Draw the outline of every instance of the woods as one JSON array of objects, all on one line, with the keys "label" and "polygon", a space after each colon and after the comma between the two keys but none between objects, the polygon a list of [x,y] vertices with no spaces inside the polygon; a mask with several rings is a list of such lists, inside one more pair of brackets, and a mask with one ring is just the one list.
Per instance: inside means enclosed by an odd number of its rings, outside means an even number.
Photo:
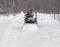
[{"label": "woods", "polygon": [[46,13],[60,13],[60,7],[59,3],[60,5],[60,0],[0,0],[0,13],[17,13],[21,11],[22,9],[22,11],[26,11],[28,9],[33,9],[35,11]]}]

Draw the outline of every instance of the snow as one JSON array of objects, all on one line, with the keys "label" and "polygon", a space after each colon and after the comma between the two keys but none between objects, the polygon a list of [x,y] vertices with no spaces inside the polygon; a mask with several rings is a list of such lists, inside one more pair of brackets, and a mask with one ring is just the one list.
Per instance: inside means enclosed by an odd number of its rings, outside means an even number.
[{"label": "snow", "polygon": [[34,24],[24,24],[24,16],[25,14],[21,11],[22,12],[15,15],[17,16],[13,16],[11,13],[9,16],[4,16],[4,15],[0,17],[0,47],[60,47],[60,22],[55,19],[54,18],[54,14],[50,14],[40,13],[38,11],[37,16],[38,20],[37,18],[38,22],[38,25]]},{"label": "snow", "polygon": [[36,24],[25,24],[24,28],[22,29],[25,31],[30,30],[27,32],[31,31],[29,32],[37,30],[37,28],[38,28]]}]

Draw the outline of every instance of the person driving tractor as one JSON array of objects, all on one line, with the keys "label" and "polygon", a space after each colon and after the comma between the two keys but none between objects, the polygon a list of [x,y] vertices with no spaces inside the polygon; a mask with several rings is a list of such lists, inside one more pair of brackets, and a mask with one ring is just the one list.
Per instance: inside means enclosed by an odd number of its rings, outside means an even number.
[{"label": "person driving tractor", "polygon": [[26,14],[27,18],[32,17],[33,16],[32,12],[32,8],[31,10],[28,10]]},{"label": "person driving tractor", "polygon": [[36,13],[33,13],[32,9],[31,9],[27,11],[25,17],[25,23],[36,23],[37,25],[37,15],[34,14]]}]

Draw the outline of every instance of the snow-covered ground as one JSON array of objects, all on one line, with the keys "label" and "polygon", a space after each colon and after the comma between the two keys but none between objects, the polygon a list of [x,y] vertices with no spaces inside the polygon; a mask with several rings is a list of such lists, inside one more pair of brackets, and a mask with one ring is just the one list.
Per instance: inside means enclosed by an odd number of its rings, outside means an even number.
[{"label": "snow-covered ground", "polygon": [[4,15],[0,17],[0,47],[60,47],[60,22],[56,20],[54,20],[53,14],[47,14],[41,13],[37,13],[37,19],[38,17],[37,21],[38,19],[38,25],[34,24],[25,24],[24,26],[24,13],[22,12],[20,13],[15,16],[12,15],[8,16],[4,16]]}]

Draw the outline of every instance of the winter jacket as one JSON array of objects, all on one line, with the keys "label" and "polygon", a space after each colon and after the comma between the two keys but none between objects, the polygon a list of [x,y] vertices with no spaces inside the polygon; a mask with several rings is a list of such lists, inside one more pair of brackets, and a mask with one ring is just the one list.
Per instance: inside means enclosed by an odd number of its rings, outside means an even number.
[{"label": "winter jacket", "polygon": [[26,16],[30,16],[31,15],[30,12],[27,12]]}]

